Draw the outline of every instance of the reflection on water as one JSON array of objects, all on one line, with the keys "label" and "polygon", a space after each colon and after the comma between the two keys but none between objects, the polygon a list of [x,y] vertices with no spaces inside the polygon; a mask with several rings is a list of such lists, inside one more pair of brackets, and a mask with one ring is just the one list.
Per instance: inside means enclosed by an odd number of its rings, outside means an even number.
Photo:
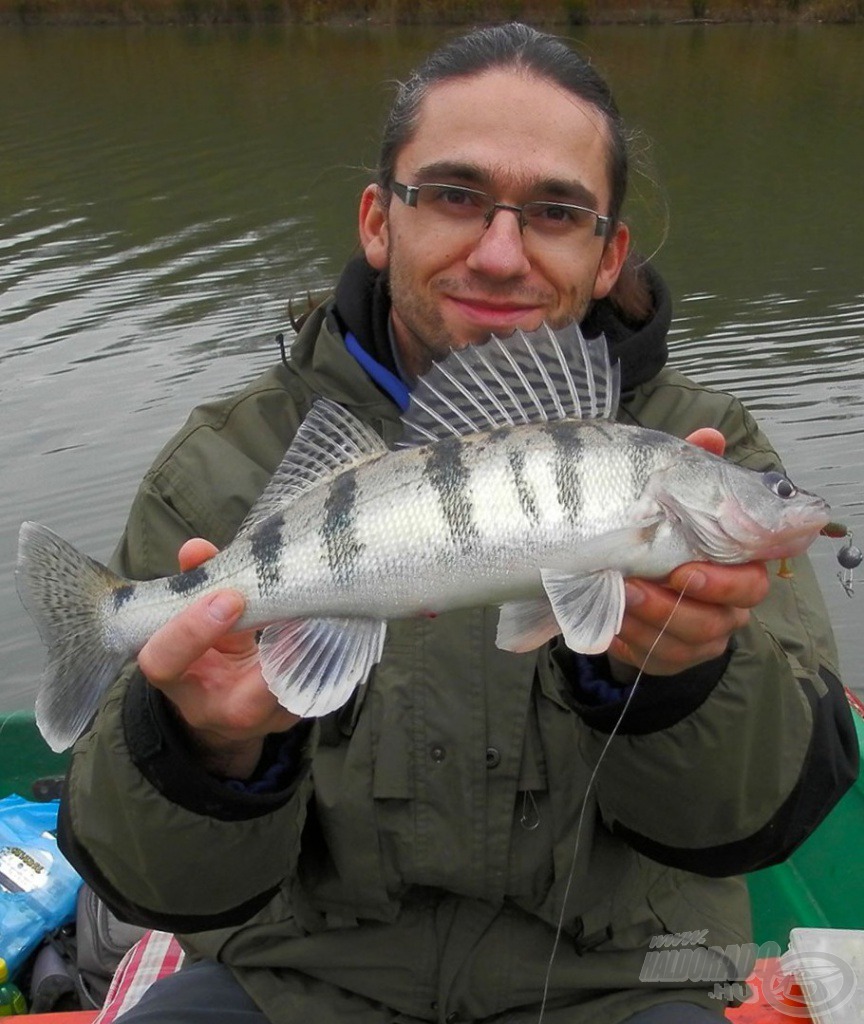
[{"label": "reflection on water", "polygon": [[[272,338],[287,325],[289,303],[330,284],[355,244],[356,201],[376,153],[378,126],[391,91],[383,83],[403,74],[443,31],[298,28],[199,30],[47,28],[0,34],[0,419],[3,492],[0,509],[2,708],[29,706],[42,653],[11,584],[19,522],[29,517],[46,523],[98,558],[110,555],[138,478],[194,403],[237,388],[278,357]],[[649,176],[637,176],[632,214],[640,251],[651,252],[669,235],[656,260],[677,297],[673,345],[675,363],[699,380],[741,395],[760,418],[799,484],[824,495],[861,540],[864,535],[864,404],[860,384],[864,362],[864,282],[862,278],[860,168],[864,162],[864,80],[859,67],[864,28],[666,27],[580,30],[580,41],[613,80],[624,114],[653,141]],[[861,689],[863,585],[850,601],[835,578],[837,543],[819,541],[813,554],[833,612],[848,676]]]}]

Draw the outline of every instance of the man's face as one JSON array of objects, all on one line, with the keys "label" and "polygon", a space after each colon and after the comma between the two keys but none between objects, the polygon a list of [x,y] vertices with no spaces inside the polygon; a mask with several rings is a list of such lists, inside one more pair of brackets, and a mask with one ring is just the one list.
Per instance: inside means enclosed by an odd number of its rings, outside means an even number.
[{"label": "man's face", "polygon": [[[394,196],[386,207],[379,202],[377,186],[368,186],[360,205],[360,233],[367,259],[376,269],[389,268],[394,332],[405,370],[415,376],[450,350],[485,341],[491,333],[507,334],[516,328],[535,329],[543,320],[553,325],[582,319],[591,301],[607,294],[616,280],[629,243],[626,227],[620,226],[610,239],[588,235],[565,249],[549,249],[533,241],[529,230],[522,236],[516,214],[499,209],[487,229],[478,234],[426,232],[418,210],[407,206]],[[433,86],[422,103],[415,137],[398,153],[395,180],[410,185],[432,182],[468,186],[491,194],[496,201],[514,205],[546,199],[589,207],[602,214],[609,213],[608,130],[599,111],[544,79],[510,70],[498,70]]]}]

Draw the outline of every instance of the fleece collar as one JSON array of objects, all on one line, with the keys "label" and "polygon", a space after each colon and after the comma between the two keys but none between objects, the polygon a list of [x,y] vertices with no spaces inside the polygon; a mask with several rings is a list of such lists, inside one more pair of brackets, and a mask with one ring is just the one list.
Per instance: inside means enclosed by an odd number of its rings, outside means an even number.
[{"label": "fleece collar", "polygon": [[[665,365],[668,355],[667,336],[672,316],[671,296],[663,279],[651,266],[642,268],[647,277],[653,300],[653,308],[647,319],[635,324],[624,319],[608,298],[596,302],[583,322],[583,329],[588,337],[605,334],[612,359],[620,363],[622,392],[628,392],[654,377]],[[348,262],[336,288],[333,312],[343,336],[352,334],[359,347],[390,374],[398,374],[389,335],[390,296],[387,275],[372,268],[361,255]]]}]

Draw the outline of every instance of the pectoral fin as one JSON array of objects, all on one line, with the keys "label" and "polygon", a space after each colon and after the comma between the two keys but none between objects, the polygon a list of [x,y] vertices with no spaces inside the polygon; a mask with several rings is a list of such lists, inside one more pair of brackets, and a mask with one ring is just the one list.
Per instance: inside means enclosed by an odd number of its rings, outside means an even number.
[{"label": "pectoral fin", "polygon": [[599,654],[607,650],[616,633],[620,630],[625,606],[624,579],[618,571],[602,570],[581,577],[543,569],[541,573],[543,584],[567,646],[582,654]]},{"label": "pectoral fin", "polygon": [[518,653],[523,653],[537,648],[561,632],[554,610],[545,596],[533,599],[509,602],[501,606],[497,632],[496,643],[500,649]]},{"label": "pectoral fin", "polygon": [[305,717],[320,717],[338,709],[348,700],[355,688],[364,681],[381,656],[387,623],[379,620],[354,618],[328,618],[311,620],[293,620],[269,626],[263,632],[259,646],[262,673],[269,687],[281,704],[293,713]]}]

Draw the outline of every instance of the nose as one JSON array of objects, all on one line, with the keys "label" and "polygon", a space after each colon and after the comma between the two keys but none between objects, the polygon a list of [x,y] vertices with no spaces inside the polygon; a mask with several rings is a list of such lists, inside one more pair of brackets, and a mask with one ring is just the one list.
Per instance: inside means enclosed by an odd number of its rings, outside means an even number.
[{"label": "nose", "polygon": [[472,270],[490,277],[507,278],[526,274],[530,269],[530,262],[526,254],[523,236],[520,228],[519,211],[504,207],[498,207],[493,212],[492,218],[472,249],[465,263]]}]

